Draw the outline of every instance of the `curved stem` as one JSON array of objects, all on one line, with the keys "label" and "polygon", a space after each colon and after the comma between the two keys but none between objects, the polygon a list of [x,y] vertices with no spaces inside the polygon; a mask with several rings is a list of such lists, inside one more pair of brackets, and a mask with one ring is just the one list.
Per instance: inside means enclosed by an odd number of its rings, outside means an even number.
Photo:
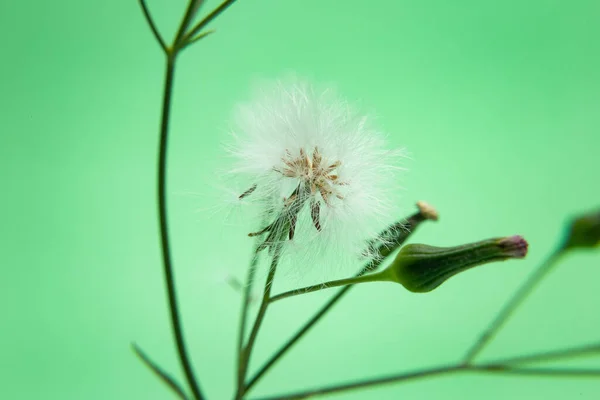
[{"label": "curved stem", "polygon": [[269,299],[270,303],[290,297],[336,287],[343,286],[352,285],[369,282],[380,282],[389,281],[388,274],[381,272],[371,274],[356,276],[348,278],[326,282],[319,284],[306,287],[285,292],[274,296]]},{"label": "curved stem", "polygon": [[[151,16],[145,0],[139,0],[145,18],[155,38],[166,56],[166,68],[160,129],[160,138],[158,164],[158,208],[162,257],[172,328],[180,361],[188,384],[193,394],[194,399],[199,400],[204,399],[198,382],[194,375],[190,360],[187,354],[177,302],[174,275],[170,252],[167,217],[166,182],[167,151],[168,145],[168,133],[175,66],[175,62],[177,55],[186,43],[184,39],[188,27],[204,0],[190,0],[171,47],[168,47],[158,30]],[[227,1],[205,18],[199,25],[208,23],[228,7],[234,1]]]},{"label": "curved stem", "polygon": [[262,301],[255,321],[247,343],[240,352],[238,374],[238,383],[236,399],[241,399],[245,393],[246,389],[244,384],[251,355],[257,335],[267,310],[273,281],[280,256],[281,248],[279,244],[274,250],[273,257],[265,284]]},{"label": "curved stem", "polygon": [[158,172],[158,201],[161,243],[163,263],[169,306],[172,327],[179,357],[186,379],[195,399],[200,400],[204,399],[194,374],[187,354],[183,336],[183,331],[178,309],[176,296],[175,281],[171,258],[168,231],[166,189],[166,174],[168,139],[168,132],[175,66],[175,55],[168,52],[164,89],[160,133]]},{"label": "curved stem", "polygon": [[166,44],[159,32],[152,18],[148,8],[146,4],[145,0],[139,0],[143,13],[148,24],[155,38],[164,52],[167,53],[168,49]]},{"label": "curved stem", "polygon": [[472,362],[475,358],[494,337],[504,324],[514,312],[522,303],[537,285],[550,271],[556,264],[562,252],[562,247],[550,255],[515,293],[506,304],[486,330],[473,345],[468,351],[462,363],[468,364]]}]

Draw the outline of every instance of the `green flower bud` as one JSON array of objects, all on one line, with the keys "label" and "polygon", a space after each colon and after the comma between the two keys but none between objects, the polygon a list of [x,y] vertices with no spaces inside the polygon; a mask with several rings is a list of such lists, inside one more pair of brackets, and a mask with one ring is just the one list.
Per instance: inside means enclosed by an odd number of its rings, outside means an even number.
[{"label": "green flower bud", "polygon": [[572,221],[568,231],[566,240],[563,249],[565,250],[573,248],[590,248],[600,246],[600,209],[595,212],[591,213],[576,218]]},{"label": "green flower bud", "polygon": [[527,252],[528,244],[522,236],[501,237],[455,247],[443,248],[420,244],[411,244],[403,247],[391,265],[384,271],[390,280],[400,283],[408,290],[412,292],[428,292],[436,288],[449,278],[470,268],[487,263],[514,258],[524,258]]}]

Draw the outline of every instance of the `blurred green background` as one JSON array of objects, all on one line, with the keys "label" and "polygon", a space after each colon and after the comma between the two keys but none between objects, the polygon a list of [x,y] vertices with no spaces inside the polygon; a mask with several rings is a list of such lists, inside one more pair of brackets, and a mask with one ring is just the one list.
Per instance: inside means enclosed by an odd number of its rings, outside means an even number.
[{"label": "blurred green background", "polygon": [[[169,168],[170,218],[176,274],[187,340],[203,388],[210,399],[230,399],[234,378],[234,352],[240,296],[216,278],[223,270],[242,277],[252,245],[243,230],[224,224],[212,180],[222,158],[230,112],[257,78],[276,78],[291,70],[320,82],[335,82],[341,93],[375,112],[394,146],[404,146],[410,151],[409,172],[402,177],[404,209],[410,213],[416,200],[427,200],[439,209],[441,221],[423,226],[413,240],[438,245],[452,245],[500,235],[522,234],[531,242],[528,259],[483,267],[454,278],[430,295],[414,295],[386,283],[360,286],[288,354],[252,392],[254,397],[393,373],[457,360],[511,293],[558,243],[567,217],[599,205],[598,164],[600,141],[600,4],[597,0],[411,1],[240,0],[211,26],[218,31],[180,57],[176,79]],[[175,397],[132,355],[129,345],[133,340],[182,381],[170,330],[158,244],[155,192],[155,167],[164,61],[135,0],[0,2],[0,169],[2,176],[0,246],[1,258],[0,399],[166,399]],[[600,335],[599,291],[600,253],[572,253],[543,284],[482,356],[482,360],[597,341]],[[462,375],[342,394],[339,399],[599,399],[600,381],[591,379],[557,379]],[[331,290],[288,300],[270,309],[254,358],[255,368],[331,294]],[[149,0],[149,5],[163,33],[170,38],[187,3],[182,0]],[[600,357],[572,364],[600,366]],[[218,3],[208,0],[204,13]]]}]

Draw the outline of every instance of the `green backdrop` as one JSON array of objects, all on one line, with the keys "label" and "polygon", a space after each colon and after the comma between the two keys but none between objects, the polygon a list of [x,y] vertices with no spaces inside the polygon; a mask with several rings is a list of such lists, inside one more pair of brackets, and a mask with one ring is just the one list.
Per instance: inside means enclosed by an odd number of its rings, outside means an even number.
[{"label": "green backdrop", "polygon": [[[531,242],[528,259],[493,265],[464,273],[428,295],[413,295],[394,285],[378,284],[360,286],[282,360],[253,391],[254,397],[387,374],[457,360],[511,293],[557,244],[567,217],[599,205],[598,164],[600,140],[600,4],[597,0],[411,1],[241,0],[211,25],[217,32],[181,56],[176,77],[169,169],[169,210],[177,280],[187,340],[201,384],[211,399],[229,399],[234,381],[234,351],[240,296],[216,278],[223,270],[242,277],[252,246],[244,231],[223,223],[214,186],[231,110],[258,78],[276,78],[291,70],[320,82],[335,82],[343,94],[375,112],[394,146],[405,146],[412,155],[402,181],[404,209],[412,213],[414,201],[427,200],[438,208],[442,219],[421,228],[413,240],[436,245],[452,245],[500,235],[522,234]],[[155,170],[163,60],[135,0],[25,2],[3,0],[0,4],[0,169],[2,176],[0,239],[1,260],[0,399],[166,399],[174,396],[134,357],[129,346],[134,339],[158,362],[181,378],[170,331],[158,244],[155,192]],[[572,253],[544,283],[481,358],[491,358],[592,342],[600,337],[600,252]],[[339,399],[599,399],[600,380],[461,375],[342,394]],[[292,299],[270,308],[252,365],[256,366],[332,293],[322,292]],[[172,34],[186,1],[153,0],[148,2],[165,35]],[[599,366],[600,357],[568,365]],[[204,12],[218,3],[209,0]]]}]

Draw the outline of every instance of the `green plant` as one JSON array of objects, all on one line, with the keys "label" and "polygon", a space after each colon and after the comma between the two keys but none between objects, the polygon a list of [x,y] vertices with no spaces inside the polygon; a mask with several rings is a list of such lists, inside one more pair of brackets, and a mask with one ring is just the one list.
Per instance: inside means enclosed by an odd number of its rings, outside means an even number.
[{"label": "green plant", "polygon": [[[258,244],[249,266],[247,280],[244,288],[239,330],[237,384],[235,399],[247,398],[252,388],[298,340],[302,338],[355,284],[376,281],[389,281],[399,283],[412,292],[429,292],[454,275],[479,264],[526,256],[527,244],[520,236],[491,239],[451,248],[440,248],[424,245],[403,245],[421,223],[438,219],[437,212],[425,203],[419,203],[417,212],[392,224],[373,239],[364,243],[368,260],[363,268],[352,277],[273,295],[271,289],[281,255],[287,242],[293,239],[300,214],[306,213],[317,231],[322,231],[321,210],[337,197],[343,199],[343,194],[336,191],[336,187],[347,185],[334,171],[342,164],[337,161],[322,165],[322,156],[317,147],[305,150],[302,146],[298,152],[282,154],[284,166],[272,169],[277,175],[300,180],[297,185],[278,207],[268,206],[263,216],[271,219],[271,223],[251,235],[258,237]],[[587,345],[513,357],[480,364],[475,359],[515,312],[523,301],[552,269],[563,256],[574,249],[596,247],[600,242],[600,211],[574,218],[564,239],[553,253],[515,293],[481,336],[467,351],[461,363],[368,380],[277,396],[272,399],[298,399],[395,382],[461,372],[578,377],[600,377],[600,370],[585,370],[530,367],[530,364],[585,355],[600,351],[600,342]],[[165,56],[166,65],[160,134],[158,165],[158,201],[163,263],[172,325],[180,362],[187,382],[187,389],[151,360],[137,345],[133,349],[143,362],[148,366],[183,399],[191,398],[199,400],[205,398],[198,379],[194,374],[184,341],[178,309],[171,256],[166,209],[166,175],[169,128],[173,82],[178,55],[189,46],[198,42],[213,31],[203,29],[235,1],[227,0],[198,22],[193,23],[202,6],[203,0],[190,0],[177,32],[171,43],[165,42],[155,25],[144,0],[140,0],[141,7],[151,29]],[[249,375],[248,364],[265,315],[270,304],[289,297],[335,286],[344,286],[312,318],[253,374]],[[267,250],[270,266],[257,316],[246,339],[251,286],[263,250]],[[239,195],[240,199],[259,195],[260,187],[255,182],[249,189]],[[377,270],[399,249],[398,256],[382,270]]]}]

